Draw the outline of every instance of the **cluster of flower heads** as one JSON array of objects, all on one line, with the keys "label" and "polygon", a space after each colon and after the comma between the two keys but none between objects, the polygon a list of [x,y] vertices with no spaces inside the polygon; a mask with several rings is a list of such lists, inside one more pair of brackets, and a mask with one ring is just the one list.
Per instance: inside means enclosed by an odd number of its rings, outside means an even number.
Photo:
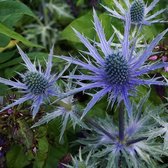
[{"label": "cluster of flower heads", "polygon": [[[73,64],[76,64],[89,71],[87,75],[82,73],[79,75],[71,75],[67,76],[68,78],[77,79],[78,83],[81,87],[75,89],[65,94],[66,96],[82,91],[95,88],[100,88],[100,90],[91,96],[93,97],[83,112],[82,119],[86,114],[104,95],[109,94],[109,104],[113,104],[118,98],[118,102],[123,100],[130,116],[132,109],[130,101],[129,96],[134,94],[136,90],[136,86],[143,85],[167,85],[165,82],[161,81],[157,78],[143,78],[144,75],[149,73],[149,72],[166,66],[167,63],[162,63],[158,62],[151,64],[146,64],[146,60],[152,55],[154,55],[153,49],[163,37],[167,33],[168,29],[159,34],[149,45],[147,45],[143,51],[136,48],[136,42],[132,43],[129,39],[129,35],[131,27],[131,21],[129,16],[125,16],[126,19],[124,31],[124,37],[123,41],[120,41],[122,48],[114,47],[112,50],[111,45],[114,35],[108,40],[106,40],[105,34],[102,26],[95,11],[94,12],[94,26],[100,41],[92,45],[87,38],[86,38],[76,30],[74,30],[77,35],[82,43],[86,46],[89,52],[83,50],[83,52],[91,57],[95,61],[91,62],[90,60],[83,56],[86,60],[85,62],[72,57],[62,56],[59,57]],[[86,81],[90,81],[90,83],[84,83],[81,81]],[[98,53],[100,49],[103,54]]]},{"label": "cluster of flower heads", "polygon": [[[59,105],[53,112],[48,113],[36,123],[32,127],[38,126],[42,124],[47,123],[57,117],[62,117],[62,125],[60,139],[61,140],[65,131],[68,122],[71,120],[74,128],[77,124],[87,129],[90,128],[94,134],[89,139],[78,141],[90,147],[88,149],[93,148],[93,158],[99,158],[94,162],[89,163],[91,152],[85,162],[82,158],[80,153],[79,161],[73,157],[73,166],[80,167],[105,167],[110,168],[119,167],[121,164],[127,167],[150,167],[151,164],[155,168],[157,164],[156,160],[161,161],[161,156],[167,154],[162,149],[167,150],[168,146],[168,128],[167,121],[165,121],[158,116],[152,117],[150,112],[147,108],[142,118],[142,105],[148,97],[144,98],[138,105],[136,110],[133,104],[130,100],[130,96],[135,96],[137,91],[137,86],[144,85],[163,85],[167,86],[167,79],[163,80],[157,77],[150,78],[147,74],[151,71],[168,66],[167,62],[155,62],[151,64],[146,63],[149,57],[155,54],[154,49],[155,47],[168,31],[167,29],[155,37],[150,44],[146,44],[142,49],[137,48],[138,38],[143,25],[149,25],[153,23],[160,22],[160,20],[152,20],[164,11],[163,9],[148,17],[148,13],[152,10],[159,0],[155,0],[148,6],[141,0],[134,0],[132,4],[128,0],[124,0],[128,9],[123,8],[118,1],[114,0],[114,3],[120,12],[104,7],[111,15],[124,21],[124,34],[123,36],[114,28],[116,34],[120,43],[120,47],[113,45],[114,33],[110,39],[106,39],[106,35],[102,25],[94,9],[93,12],[94,27],[100,41],[90,41],[83,35],[75,29],[73,29],[79,39],[86,47],[88,51],[81,51],[80,55],[83,59],[77,59],[67,56],[59,56],[59,58],[65,60],[69,63],[61,73],[53,75],[51,73],[53,53],[53,47],[50,51],[45,72],[38,61],[38,69],[36,63],[32,63],[27,55],[17,46],[20,54],[27,68],[27,72],[23,74],[18,73],[22,80],[11,81],[0,77],[0,82],[18,89],[23,93],[23,97],[17,100],[13,103],[3,108],[0,112],[30,100],[33,101],[31,108],[33,117],[34,118],[42,105],[47,99],[50,103],[50,97],[57,99],[53,101]],[[112,122],[111,116],[104,119],[99,119],[95,122],[87,119],[83,121],[80,121],[100,99],[106,95],[108,95],[109,106],[113,106],[116,101],[118,105],[125,104],[126,110],[121,109],[117,110],[119,114],[118,127],[116,126],[116,122]],[[81,70],[79,76],[73,72],[63,78],[68,78],[65,91],[64,93],[58,85],[57,81],[64,73],[70,64],[74,64],[83,68],[85,73]],[[79,92],[88,90],[91,92],[87,93],[93,97],[83,111],[80,110],[74,101],[73,95]],[[138,27],[133,31],[138,30],[136,36],[132,39],[130,33],[132,29],[132,24]],[[155,138],[159,136],[164,137],[164,145],[155,142]],[[72,86],[73,79],[75,82],[77,87]],[[125,117],[124,111],[127,111],[127,116]],[[99,166],[99,159],[103,159]],[[97,91],[92,92],[93,88]],[[68,167],[73,167],[69,165]]]}]

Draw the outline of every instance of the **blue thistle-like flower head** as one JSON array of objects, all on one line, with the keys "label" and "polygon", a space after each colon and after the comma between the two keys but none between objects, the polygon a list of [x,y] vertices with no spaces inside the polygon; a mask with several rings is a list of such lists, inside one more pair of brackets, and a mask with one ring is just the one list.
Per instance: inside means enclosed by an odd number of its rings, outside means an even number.
[{"label": "blue thistle-like flower head", "polygon": [[130,8],[130,10],[131,22],[135,23],[139,23],[143,22],[145,9],[145,5],[143,1],[141,0],[135,0],[132,4]]},{"label": "blue thistle-like flower head", "polygon": [[18,74],[22,77],[22,81],[13,81],[5,79],[0,77],[0,83],[2,83],[13,87],[22,90],[25,94],[23,97],[17,100],[13,103],[5,107],[1,110],[0,111],[1,112],[16,105],[18,105],[32,99],[33,103],[31,108],[32,110],[32,114],[34,118],[37,113],[42,103],[51,96],[58,96],[59,94],[59,90],[58,86],[55,85],[56,80],[61,76],[64,71],[56,77],[53,75],[51,75],[52,62],[53,54],[53,46],[50,51],[49,58],[48,56],[48,61],[46,64],[46,69],[43,73],[40,63],[38,63],[38,70],[35,65],[36,64],[32,64],[32,63],[27,55],[17,46],[20,54],[28,70],[25,74]]},{"label": "blue thistle-like flower head", "polygon": [[105,59],[104,72],[105,70],[106,77],[107,79],[106,80],[110,83],[108,84],[117,85],[123,85],[127,83],[129,79],[128,80],[129,76],[129,69],[128,64],[125,58],[121,55],[119,54],[121,53],[117,53],[117,54],[108,55]]},{"label": "blue thistle-like flower head", "polygon": [[27,72],[25,75],[24,79],[23,79],[25,84],[32,94],[37,95],[45,93],[46,88],[47,90],[48,84],[49,84],[47,79],[41,74],[37,72]]},{"label": "blue thistle-like flower head", "polygon": [[[125,6],[126,4],[127,9],[123,9],[125,8],[116,0],[113,0],[114,3],[117,10],[108,8],[109,7],[103,6],[112,16],[125,21],[126,20],[125,17],[131,17],[131,23],[134,24],[149,25],[154,23],[158,23],[165,22],[160,19],[157,19],[156,17],[161,14],[166,10],[164,9],[160,10],[157,12],[151,15],[149,15],[149,12],[153,10],[153,9],[159,1],[160,0],[154,0],[148,7],[144,2],[143,0],[134,0],[131,4],[130,0],[124,0]],[[131,15],[127,16],[127,14],[128,13]]]},{"label": "blue thistle-like flower head", "polygon": [[[156,37],[143,51],[141,50],[139,51],[136,46],[136,40],[131,42],[130,42],[129,38],[130,26],[130,19],[128,16],[126,21],[125,28],[124,36],[123,41],[119,39],[121,44],[121,48],[111,48],[111,43],[113,39],[113,36],[107,41],[101,24],[95,11],[94,12],[94,26],[96,31],[99,38],[99,42],[96,42],[92,45],[87,38],[86,38],[75,29],[74,30],[77,35],[82,43],[87,47],[88,51],[83,51],[83,53],[89,55],[92,59],[88,59],[81,54],[86,62],[71,57],[61,56],[59,57],[69,62],[80,66],[88,71],[88,74],[81,73],[80,75],[70,75],[65,77],[69,78],[76,79],[78,83],[81,87],[75,89],[65,94],[66,96],[90,89],[97,88],[101,89],[94,94],[89,93],[93,97],[85,109],[82,118],[104,95],[109,94],[109,103],[113,104],[117,98],[119,101],[123,100],[128,111],[128,114],[131,115],[131,105],[129,97],[135,91],[136,86],[143,85],[153,85],[151,84],[160,85],[166,85],[166,83],[162,81],[158,81],[157,78],[150,79],[144,78],[143,80],[143,75],[148,73],[153,70],[164,67],[166,63],[160,63],[156,62],[150,65],[145,63],[149,56],[153,55],[153,49],[162,38],[167,33],[168,29],[163,32]],[[81,81],[89,81],[89,83],[85,83]],[[102,54],[98,51],[101,50]]]}]

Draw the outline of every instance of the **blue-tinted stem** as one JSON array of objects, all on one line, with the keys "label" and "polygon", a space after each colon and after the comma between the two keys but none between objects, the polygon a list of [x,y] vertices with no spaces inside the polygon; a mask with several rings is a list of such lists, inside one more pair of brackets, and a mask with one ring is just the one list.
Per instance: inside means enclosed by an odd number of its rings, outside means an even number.
[{"label": "blue-tinted stem", "polygon": [[147,138],[149,137],[141,137],[139,138],[130,140],[125,144],[128,146],[135,143],[145,140],[149,139]]},{"label": "blue-tinted stem", "polygon": [[119,140],[122,142],[124,139],[124,131],[125,127],[124,120],[124,109],[123,102],[120,103],[119,111],[118,115],[119,119],[118,124],[119,122]]}]

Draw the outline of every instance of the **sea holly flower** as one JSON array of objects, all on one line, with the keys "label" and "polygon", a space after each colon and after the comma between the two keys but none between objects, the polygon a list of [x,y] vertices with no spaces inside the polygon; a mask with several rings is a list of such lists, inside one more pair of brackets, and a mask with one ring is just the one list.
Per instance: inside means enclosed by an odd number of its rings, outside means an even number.
[{"label": "sea holly flower", "polygon": [[[151,15],[149,15],[150,11],[154,10],[153,9],[159,1],[160,0],[154,0],[148,7],[144,2],[143,0],[135,0],[131,3],[130,4],[130,0],[124,0],[125,6],[126,4],[127,9],[124,9],[122,5],[116,0],[113,0],[114,3],[117,9],[118,10],[107,8],[109,7],[103,6],[112,16],[125,21],[125,16],[129,17],[131,17],[131,22],[132,24],[149,25],[155,23],[163,22],[160,20],[162,19],[156,19],[157,16],[161,14],[166,10],[164,9],[160,10],[155,13]],[[128,16],[126,15],[127,11],[128,12],[131,14]]]},{"label": "sea holly flower", "polygon": [[101,164],[97,166],[103,167],[102,164],[103,163],[109,168],[128,167],[132,168],[133,167],[143,168],[144,167],[157,167],[157,162],[161,160],[161,156],[167,156],[167,152],[163,151],[163,147],[162,143],[160,143],[154,138],[148,139],[149,134],[151,131],[154,133],[153,127],[155,122],[151,116],[164,110],[158,107],[153,109],[149,106],[143,110],[143,106],[146,102],[149,96],[149,92],[146,96],[142,98],[137,106],[134,102],[133,111],[131,117],[125,116],[123,108],[119,109],[119,115],[118,126],[115,120],[113,121],[112,117],[108,116],[104,119],[96,118],[94,121],[104,129],[99,129],[98,127],[92,126],[90,128],[92,132],[84,139],[78,140],[81,144],[85,145],[85,151],[93,151],[92,157],[96,160],[100,161]]},{"label": "sea holly flower", "polygon": [[[58,107],[53,111],[55,112],[48,113],[44,116],[37,122],[31,127],[33,128],[39,126],[43,124],[45,124],[56,118],[61,117],[61,126],[60,141],[61,141],[66,128],[69,121],[71,122],[74,129],[75,129],[76,125],[78,125],[84,128],[88,128],[87,127],[80,119],[80,110],[74,100],[73,96],[68,96],[70,97],[67,97],[58,101],[57,100]],[[68,83],[64,83],[66,89],[64,90],[69,91],[72,87],[72,81],[68,80]],[[61,91],[62,93],[64,92],[62,91]]]},{"label": "sea holly flower", "polygon": [[[74,94],[78,92],[84,91],[95,88],[99,88],[101,89],[94,94],[91,94],[93,98],[91,100],[88,104],[83,113],[82,117],[84,117],[89,110],[105,95],[109,93],[109,97],[108,101],[112,104],[118,99],[119,101],[124,100],[125,105],[128,111],[128,114],[131,115],[131,105],[129,97],[135,91],[136,86],[143,85],[153,85],[151,84],[160,85],[167,85],[162,81],[158,81],[157,78],[147,79],[149,78],[142,78],[144,74],[148,74],[150,71],[158,69],[164,67],[168,63],[160,63],[146,64],[145,62],[153,53],[153,49],[162,38],[167,33],[168,29],[164,31],[160,34],[143,50],[137,51],[135,42],[134,45],[130,45],[129,37],[130,23],[130,18],[126,16],[126,22],[124,35],[124,39],[125,40],[121,41],[122,47],[121,49],[117,48],[111,48],[112,37],[107,41],[101,24],[95,11],[94,12],[94,26],[96,31],[99,38],[99,42],[97,42],[92,45],[87,38],[86,38],[75,29],[74,30],[81,42],[85,45],[89,52],[83,50],[83,53],[89,55],[91,58],[88,59],[82,55],[85,61],[80,60],[72,57],[60,56],[60,58],[65,60],[69,62],[80,66],[90,72],[86,74],[81,73],[80,75],[70,75],[66,77],[69,78],[76,79],[80,87],[73,90],[63,95],[66,96]],[[81,81],[89,81],[87,84]],[[100,49],[103,55],[99,54]],[[94,60],[92,63],[92,59]]]},{"label": "sea holly flower", "polygon": [[59,94],[59,90],[58,86],[55,85],[56,80],[61,76],[64,71],[59,74],[58,76],[52,75],[51,74],[52,63],[53,53],[53,46],[49,54],[48,60],[46,63],[46,69],[43,73],[40,63],[38,63],[38,70],[35,65],[35,64],[32,63],[27,55],[23,52],[19,46],[17,46],[18,49],[27,69],[27,72],[24,74],[17,73],[21,76],[22,80],[23,81],[17,81],[19,80],[14,81],[5,79],[0,77],[0,83],[11,86],[14,88],[21,90],[24,94],[24,96],[13,103],[8,105],[2,109],[0,111],[1,112],[8,109],[12,107],[23,103],[29,100],[33,101],[31,108],[33,117],[34,118],[39,110],[40,106],[41,106],[45,99],[49,99],[50,96],[58,96]]}]

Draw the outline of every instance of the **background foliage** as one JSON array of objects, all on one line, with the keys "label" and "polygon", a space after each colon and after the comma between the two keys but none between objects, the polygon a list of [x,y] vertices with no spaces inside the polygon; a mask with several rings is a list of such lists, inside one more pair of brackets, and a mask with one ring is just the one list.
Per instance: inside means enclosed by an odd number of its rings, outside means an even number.
[{"label": "background foliage", "polygon": [[[71,54],[78,55],[78,50],[85,48],[79,41],[72,30],[72,26],[92,40],[97,37],[93,27],[92,18],[92,7],[96,8],[105,30],[108,39],[113,33],[112,25],[122,32],[123,32],[123,25],[116,19],[109,16],[101,6],[100,4],[113,8],[113,0],[35,0],[0,0],[0,76],[7,78],[17,77],[17,72],[24,72],[24,66],[22,65],[22,61],[14,44],[19,44],[32,60],[38,59],[43,66],[48,55],[47,54],[52,45],[55,44],[54,52],[58,55],[67,55]],[[0,167],[3,168],[7,167],[10,168],[48,168],[55,167],[64,168],[60,163],[69,163],[71,160],[70,154],[78,154],[78,147],[73,145],[72,141],[84,136],[83,130],[78,128],[74,132],[70,123],[64,136],[64,142],[59,143],[60,125],[61,120],[57,119],[46,125],[33,129],[29,128],[40,118],[41,118],[50,107],[42,107],[35,120],[33,122],[29,110],[28,103],[11,109],[0,114]],[[153,86],[150,97],[148,101],[154,106],[166,100],[163,98],[167,96],[167,88],[163,87]],[[19,97],[18,93],[13,92],[6,86],[0,84],[0,95],[2,100],[1,103],[6,104],[12,102],[15,97]],[[105,98],[96,104],[94,108],[89,114],[91,117],[95,115],[103,118],[106,110],[110,114],[110,110],[106,109],[107,103]],[[155,35],[164,30],[167,24],[152,25],[150,28],[147,27],[143,30],[146,35],[146,40],[151,40]],[[162,55],[168,57],[168,38],[166,37],[158,47],[160,51],[164,51],[157,58],[161,60]],[[88,96],[81,94],[77,94],[76,97],[77,101],[83,106],[88,102]],[[61,70],[65,63],[55,58],[54,57],[54,69]],[[167,0],[161,0],[153,12],[168,6]],[[168,78],[168,74],[163,69],[150,75],[159,75],[163,74]],[[144,87],[138,88],[143,96],[148,90]],[[168,10],[161,16],[168,20]]]}]

